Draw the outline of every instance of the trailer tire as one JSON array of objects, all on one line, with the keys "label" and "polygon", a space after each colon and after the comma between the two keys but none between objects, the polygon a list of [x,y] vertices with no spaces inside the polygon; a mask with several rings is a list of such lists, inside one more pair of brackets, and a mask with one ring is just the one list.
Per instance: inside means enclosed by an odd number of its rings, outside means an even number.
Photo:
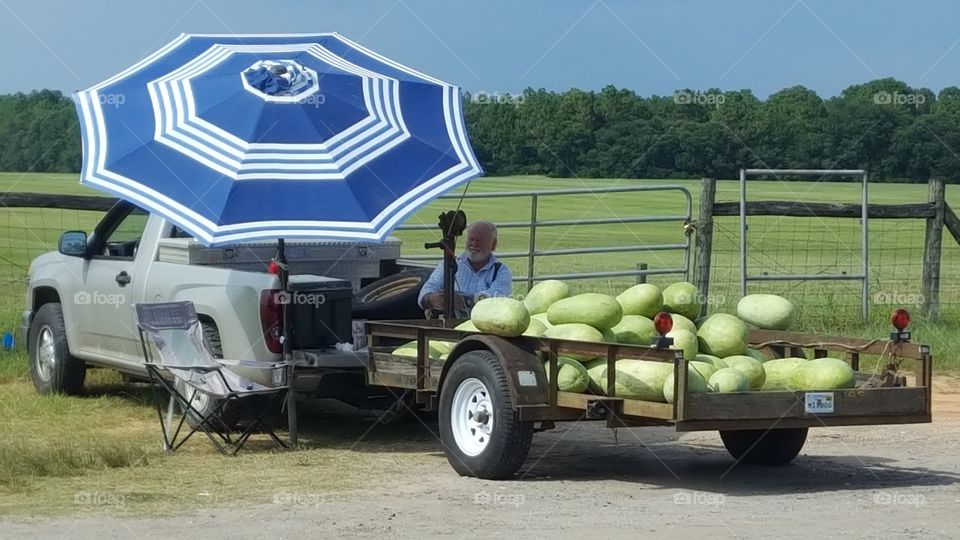
[{"label": "trailer tire", "polygon": [[788,429],[720,431],[720,435],[725,447],[731,455],[741,463],[752,465],[760,465],[777,466],[789,464],[799,453],[803,447],[808,434],[808,428],[792,428]]},{"label": "trailer tire", "polygon": [[355,294],[352,309],[352,319],[382,320],[399,319],[424,319],[424,310],[417,302],[421,289],[432,272],[429,268],[401,272],[385,277],[362,288]]},{"label": "trailer tire", "polygon": [[521,422],[513,406],[513,399],[508,386],[507,374],[495,354],[486,350],[476,350],[465,353],[449,368],[440,391],[439,421],[440,439],[449,462],[457,474],[485,479],[505,479],[511,477],[522,465],[529,451],[533,433],[533,422]]}]

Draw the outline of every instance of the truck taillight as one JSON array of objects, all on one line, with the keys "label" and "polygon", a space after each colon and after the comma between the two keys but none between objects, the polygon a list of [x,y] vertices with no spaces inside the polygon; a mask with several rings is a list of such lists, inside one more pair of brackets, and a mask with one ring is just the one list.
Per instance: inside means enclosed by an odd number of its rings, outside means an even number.
[{"label": "truck taillight", "polygon": [[281,338],[283,330],[283,315],[280,290],[275,289],[261,291],[260,304],[260,319],[265,343],[268,350],[274,353],[282,353],[282,345]]}]

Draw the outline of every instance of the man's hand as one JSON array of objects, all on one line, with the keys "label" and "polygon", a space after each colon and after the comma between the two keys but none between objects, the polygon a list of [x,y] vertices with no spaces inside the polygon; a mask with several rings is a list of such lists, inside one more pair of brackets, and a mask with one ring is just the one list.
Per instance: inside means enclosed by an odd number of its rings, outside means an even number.
[{"label": "man's hand", "polygon": [[[444,311],[444,297],[443,293],[431,293],[425,298],[426,302],[430,308],[440,311]],[[454,307],[458,310],[465,310],[466,308],[464,297],[459,294],[454,294]]]}]

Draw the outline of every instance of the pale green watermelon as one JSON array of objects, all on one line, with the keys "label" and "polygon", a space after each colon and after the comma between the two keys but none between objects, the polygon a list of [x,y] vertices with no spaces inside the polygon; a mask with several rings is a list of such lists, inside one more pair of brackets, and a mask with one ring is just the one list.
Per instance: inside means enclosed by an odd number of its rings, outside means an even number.
[{"label": "pale green watermelon", "polygon": [[527,328],[523,333],[523,335],[536,337],[543,336],[546,330],[546,326],[541,322],[537,319],[531,318],[529,324]]},{"label": "pale green watermelon", "polygon": [[740,318],[748,323],[763,329],[778,330],[785,330],[789,328],[793,318],[794,306],[790,301],[777,295],[769,294],[752,294],[744,297],[738,302],[737,313]]},{"label": "pale green watermelon", "polygon": [[708,386],[710,391],[720,393],[746,392],[750,390],[750,386],[749,379],[741,372],[733,368],[723,368],[714,372],[708,380]]},{"label": "pale green watermelon", "polygon": [[699,292],[694,284],[687,282],[678,282],[670,285],[662,290],[663,307],[666,311],[683,315],[689,319],[697,319],[702,308]]},{"label": "pale green watermelon", "polygon": [[652,320],[646,317],[638,315],[624,315],[619,323],[611,329],[616,338],[616,342],[621,343],[644,345],[650,345],[656,335],[656,331]]},{"label": "pale green watermelon", "polygon": [[698,344],[696,336],[692,333],[686,330],[680,329],[674,329],[667,333],[665,337],[673,338],[674,342],[673,347],[682,350],[684,358],[688,360],[694,360],[698,352]]},{"label": "pale green watermelon", "polygon": [[574,323],[585,324],[601,330],[611,329],[622,319],[622,308],[615,298],[608,295],[597,293],[584,293],[578,295],[562,299],[555,302],[548,308],[547,313],[548,320],[555,325]]},{"label": "pale green watermelon", "polygon": [[[579,362],[573,359],[561,356],[558,356],[558,390],[565,392],[582,393],[587,390],[589,378],[586,368]],[[544,367],[548,380],[550,375],[549,365],[549,361],[544,361]]]},{"label": "pale green watermelon", "polygon": [[[694,369],[688,366],[687,389],[688,393],[704,393],[708,392],[708,388],[706,380]],[[675,374],[672,366],[668,375],[664,381],[662,388],[662,392],[664,399],[667,403],[674,403],[674,398]]]},{"label": "pale green watermelon", "polygon": [[530,317],[523,303],[515,299],[504,297],[493,297],[481,300],[474,305],[471,314],[471,320],[478,330],[490,334],[509,337],[521,336],[529,325]]},{"label": "pale green watermelon", "polygon": [[616,299],[622,306],[624,315],[633,315],[642,316],[651,319],[660,311],[662,310],[663,300],[661,292],[657,286],[650,284],[638,284],[622,292]]},{"label": "pale green watermelon", "polygon": [[523,302],[529,313],[533,315],[546,312],[550,305],[559,300],[568,297],[570,292],[567,283],[557,280],[547,280],[538,283],[533,286],[525,297]]},{"label": "pale green watermelon", "polygon": [[710,316],[702,323],[697,333],[700,348],[702,352],[723,358],[730,356],[743,354],[746,350],[748,331],[746,325],[740,320],[734,316],[722,313],[718,313]]},{"label": "pale green watermelon", "polygon": [[736,355],[727,357],[723,359],[730,368],[736,369],[742,373],[749,379],[751,390],[757,390],[761,389],[765,381],[765,372],[762,363],[754,358],[743,355]]},{"label": "pale green watermelon", "polygon": [[839,359],[826,357],[808,361],[801,365],[793,372],[792,381],[795,389],[805,391],[829,390],[851,388],[855,387],[855,373],[848,363]]},{"label": "pale green watermelon", "polygon": [[[552,326],[545,331],[544,336],[551,338],[598,343],[604,342],[604,335],[597,329],[585,324],[575,323],[569,323]],[[570,353],[564,353],[564,355],[582,362],[585,362],[593,358],[592,356],[579,355]]]},{"label": "pale green watermelon", "polygon": [[763,390],[793,390],[793,376],[798,367],[807,362],[807,359],[797,358],[785,358],[770,360],[764,363],[763,366],[765,373],[765,381],[762,387]]}]

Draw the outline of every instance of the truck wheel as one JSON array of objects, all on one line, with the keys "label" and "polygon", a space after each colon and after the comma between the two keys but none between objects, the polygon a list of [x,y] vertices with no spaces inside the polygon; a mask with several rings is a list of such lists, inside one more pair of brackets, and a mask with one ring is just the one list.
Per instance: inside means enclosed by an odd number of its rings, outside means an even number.
[{"label": "truck wheel", "polygon": [[804,445],[808,432],[808,428],[793,428],[789,429],[719,431],[725,447],[734,458],[745,464],[758,465],[784,465],[792,461],[799,453]]},{"label": "truck wheel", "polygon": [[[194,397],[195,390],[176,378],[175,385],[176,390],[189,402],[193,397],[192,408],[202,415],[207,415],[219,404],[219,400],[214,399],[204,393],[199,393]],[[212,322],[201,321],[203,333],[204,345],[213,357],[219,359],[223,359],[221,340],[218,329]],[[220,414],[227,425],[226,427],[232,430],[238,425],[240,415],[234,402],[222,408]],[[195,427],[201,422],[197,414],[191,412],[187,417],[187,422],[191,427]],[[214,426],[218,428],[223,426]]]},{"label": "truck wheel", "polygon": [[28,345],[30,375],[36,390],[41,394],[57,394],[78,395],[82,393],[86,370],[85,363],[71,356],[67,344],[66,329],[63,317],[62,306],[58,303],[48,303],[41,306],[34,317],[30,327]]},{"label": "truck wheel", "polygon": [[440,439],[449,462],[455,471],[461,475],[489,479],[504,479],[513,475],[524,462],[532,442],[533,426],[532,422],[521,422],[513,409],[512,397],[508,387],[507,375],[494,354],[488,351],[471,351],[459,358],[446,375],[441,391],[439,413]]},{"label": "truck wheel", "polygon": [[424,319],[424,310],[416,303],[421,289],[433,270],[423,269],[401,272],[388,276],[362,288],[355,294],[352,307],[352,318],[357,319],[381,320],[398,319]]}]

